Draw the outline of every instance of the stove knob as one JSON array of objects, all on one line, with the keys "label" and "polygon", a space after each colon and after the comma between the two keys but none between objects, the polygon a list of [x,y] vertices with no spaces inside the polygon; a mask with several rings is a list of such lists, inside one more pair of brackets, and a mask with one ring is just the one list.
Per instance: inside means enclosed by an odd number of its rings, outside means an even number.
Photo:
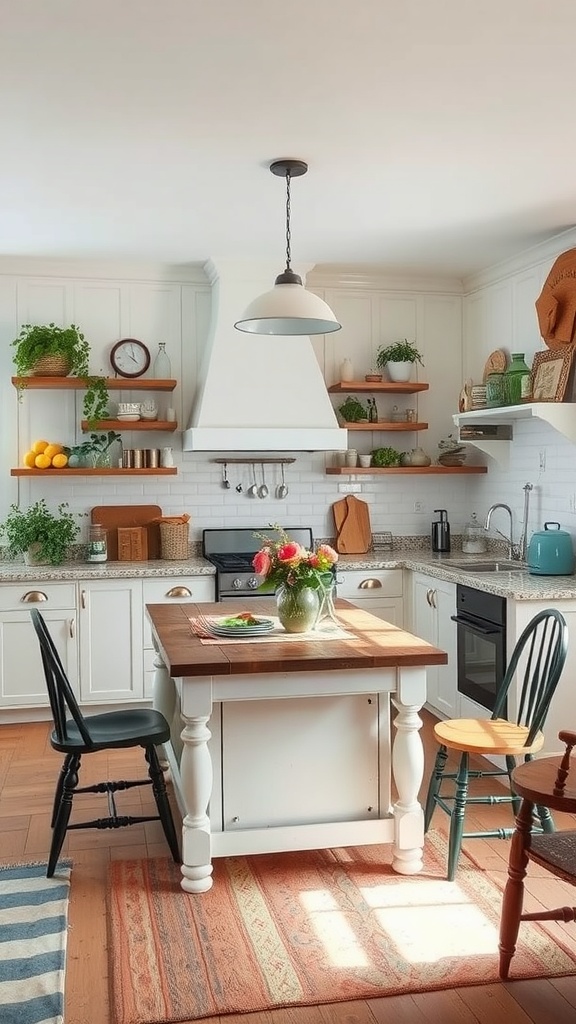
[{"label": "stove knob", "polygon": [[256,589],[259,585],[259,581],[257,577],[250,577],[247,581],[247,585],[249,589]]},{"label": "stove knob", "polygon": [[232,588],[236,590],[241,589],[242,587],[242,580],[239,578],[237,578],[232,581]]}]

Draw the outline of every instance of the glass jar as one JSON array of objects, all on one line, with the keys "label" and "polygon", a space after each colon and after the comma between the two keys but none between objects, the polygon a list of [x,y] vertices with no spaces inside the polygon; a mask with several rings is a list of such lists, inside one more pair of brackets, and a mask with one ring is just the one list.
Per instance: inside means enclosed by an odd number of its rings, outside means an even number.
[{"label": "glass jar", "polygon": [[482,525],[478,522],[476,513],[472,513],[469,522],[465,524],[463,534],[462,551],[466,554],[474,554],[487,552],[487,540],[486,533]]},{"label": "glass jar", "polygon": [[491,372],[486,379],[486,408],[492,408],[499,407],[506,404],[505,389],[505,372]]},{"label": "glass jar", "polygon": [[87,561],[99,563],[107,561],[107,533],[105,528],[100,524],[93,524],[90,526],[87,552]]},{"label": "glass jar", "polygon": [[290,633],[298,633],[310,631],[314,628],[318,619],[320,604],[319,594],[317,590],[306,586],[295,587],[281,585],[278,589],[276,595],[278,618],[285,630]]},{"label": "glass jar", "polygon": [[524,359],[524,353],[511,353],[511,362],[505,374],[506,382],[506,404],[511,405],[517,405],[531,400],[531,372]]},{"label": "glass jar", "polygon": [[159,349],[154,361],[152,369],[153,377],[158,380],[171,378],[171,363],[166,351],[165,343],[159,343]]}]

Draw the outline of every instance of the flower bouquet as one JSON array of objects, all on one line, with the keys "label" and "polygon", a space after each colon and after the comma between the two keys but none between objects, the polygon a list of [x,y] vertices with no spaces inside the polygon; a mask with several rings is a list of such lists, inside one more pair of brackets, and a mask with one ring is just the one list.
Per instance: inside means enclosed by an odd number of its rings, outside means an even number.
[{"label": "flower bouquet", "polygon": [[252,564],[257,574],[265,577],[262,586],[269,590],[271,585],[275,588],[280,622],[288,632],[301,632],[314,628],[324,615],[335,619],[332,601],[334,579],[332,568],[339,558],[334,549],[326,544],[320,544],[314,552],[291,540],[285,530],[276,524],[270,525],[277,534],[277,538],[271,538],[263,534],[255,533],[256,537],[263,542],[263,546],[254,556]]}]

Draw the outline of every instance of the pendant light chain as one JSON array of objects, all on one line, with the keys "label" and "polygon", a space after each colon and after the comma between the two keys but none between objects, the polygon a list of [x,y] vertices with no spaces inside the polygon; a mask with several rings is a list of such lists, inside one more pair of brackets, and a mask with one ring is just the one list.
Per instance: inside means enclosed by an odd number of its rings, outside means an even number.
[{"label": "pendant light chain", "polygon": [[291,243],[290,216],[291,212],[290,191],[291,176],[289,167],[286,171],[286,271],[291,271]]}]

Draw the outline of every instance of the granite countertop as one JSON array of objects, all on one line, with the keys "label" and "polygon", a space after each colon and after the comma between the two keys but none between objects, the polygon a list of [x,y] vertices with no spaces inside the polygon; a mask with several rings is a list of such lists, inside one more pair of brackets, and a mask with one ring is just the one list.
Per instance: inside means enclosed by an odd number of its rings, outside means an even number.
[{"label": "granite countertop", "polygon": [[[576,600],[576,576],[534,576],[521,567],[510,572],[486,573],[474,573],[474,564],[495,557],[491,555],[463,555],[461,551],[455,551],[448,555],[433,554],[420,549],[412,551],[405,548],[396,552],[387,550],[369,552],[361,555],[340,555],[338,563],[338,571],[389,569],[407,569],[453,583],[462,583],[490,593],[517,600]],[[182,561],[154,560],[143,562],[109,562],[98,564],[75,561],[58,566],[27,566],[21,563],[0,561],[0,583],[40,581],[48,582],[124,578],[184,578],[194,576],[214,576],[215,567],[199,555]],[[458,570],[450,566],[456,563],[470,563],[469,571]]]}]

